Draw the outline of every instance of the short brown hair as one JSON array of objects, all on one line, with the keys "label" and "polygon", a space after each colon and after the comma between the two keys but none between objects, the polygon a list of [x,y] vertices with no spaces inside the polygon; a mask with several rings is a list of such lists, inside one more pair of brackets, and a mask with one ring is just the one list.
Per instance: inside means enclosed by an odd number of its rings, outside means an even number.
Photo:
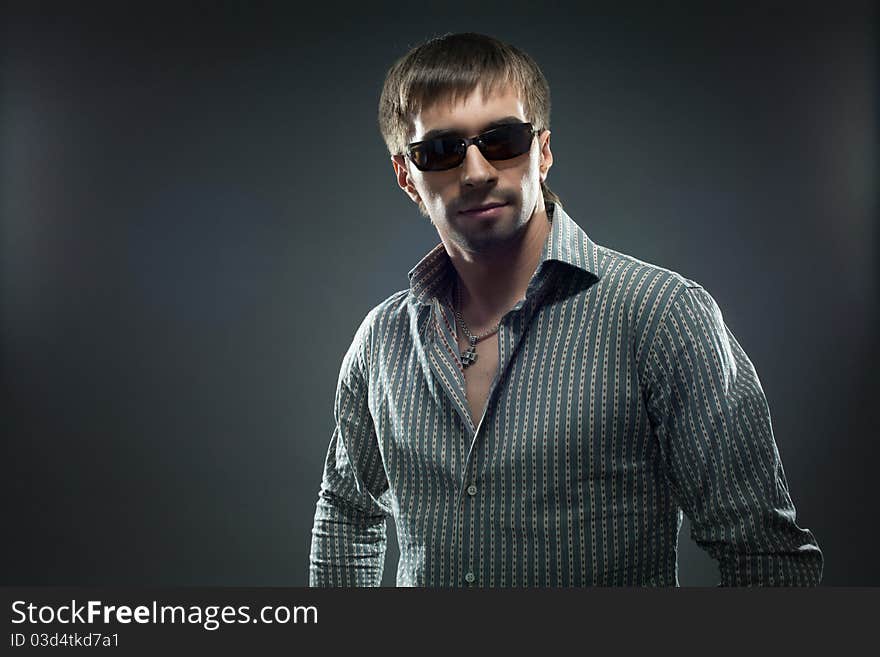
[{"label": "short brown hair", "polygon": [[[529,55],[514,47],[489,36],[473,33],[459,33],[436,37],[414,48],[392,65],[386,76],[379,104],[378,120],[381,133],[391,155],[403,154],[414,129],[413,118],[423,109],[441,100],[456,102],[465,98],[481,85],[486,95],[511,82],[522,97],[526,116],[536,129],[549,129],[551,104],[549,85],[537,64]],[[542,182],[541,187],[545,202],[561,204],[559,198]]]}]

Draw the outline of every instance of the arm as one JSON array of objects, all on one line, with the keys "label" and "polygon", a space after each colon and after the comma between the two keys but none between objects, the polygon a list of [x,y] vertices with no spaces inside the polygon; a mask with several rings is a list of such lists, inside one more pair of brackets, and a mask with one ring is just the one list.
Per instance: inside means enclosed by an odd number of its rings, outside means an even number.
[{"label": "arm", "polygon": [[386,548],[386,516],[390,513],[389,488],[368,404],[366,369],[368,340],[366,338],[368,317],[359,330],[343,362],[338,381],[334,407],[336,425],[328,448],[312,531],[309,586],[379,586],[382,578]]},{"label": "arm", "polygon": [[648,408],[670,483],[678,502],[692,523],[692,539],[720,564],[721,586],[794,586],[817,585],[821,579],[824,558],[813,534],[795,524],[795,511],[772,430],[767,402],[752,363],[727,327],[713,298],[701,286],[683,288],[661,321],[648,356]]}]

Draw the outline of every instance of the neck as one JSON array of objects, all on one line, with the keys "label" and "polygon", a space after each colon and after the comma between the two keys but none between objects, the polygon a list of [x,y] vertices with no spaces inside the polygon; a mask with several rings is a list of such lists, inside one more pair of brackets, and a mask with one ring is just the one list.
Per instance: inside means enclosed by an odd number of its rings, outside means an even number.
[{"label": "neck", "polygon": [[496,324],[504,314],[520,300],[524,298],[528,284],[538,265],[550,228],[544,204],[539,203],[520,237],[491,251],[476,254],[446,247],[460,280],[462,311],[473,333],[478,333]]}]

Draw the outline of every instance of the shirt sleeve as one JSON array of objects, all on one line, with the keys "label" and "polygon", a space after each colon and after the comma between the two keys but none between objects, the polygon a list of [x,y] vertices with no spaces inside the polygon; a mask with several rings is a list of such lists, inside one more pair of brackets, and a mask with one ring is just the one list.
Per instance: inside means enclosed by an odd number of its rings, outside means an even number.
[{"label": "shirt sleeve", "polygon": [[772,430],[768,404],[753,365],[728,328],[714,299],[701,286],[683,288],[661,321],[648,357],[649,385],[647,404],[665,469],[677,501],[692,524],[691,538],[718,563],[722,586],[808,586],[820,584],[824,558],[813,533],[796,525],[796,514]]},{"label": "shirt sleeve", "polygon": [[335,425],[326,456],[312,532],[309,581],[310,586],[380,586],[382,578],[386,549],[386,518],[390,513],[389,487],[368,405],[368,390],[366,373],[369,315],[358,331],[343,361],[338,380],[334,406]]}]

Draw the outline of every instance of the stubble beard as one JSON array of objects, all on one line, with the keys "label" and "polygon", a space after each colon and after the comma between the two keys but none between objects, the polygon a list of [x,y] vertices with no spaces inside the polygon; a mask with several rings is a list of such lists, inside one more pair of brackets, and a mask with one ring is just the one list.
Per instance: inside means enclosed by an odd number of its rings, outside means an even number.
[{"label": "stubble beard", "polygon": [[468,231],[467,222],[478,222],[479,220],[470,219],[466,217],[457,217],[456,223],[445,221],[446,231],[451,241],[462,250],[470,253],[485,254],[506,250],[512,245],[522,239],[527,229],[528,219],[522,217],[521,209],[511,220],[512,224],[504,226],[492,225],[486,230],[475,229],[472,225]]}]

